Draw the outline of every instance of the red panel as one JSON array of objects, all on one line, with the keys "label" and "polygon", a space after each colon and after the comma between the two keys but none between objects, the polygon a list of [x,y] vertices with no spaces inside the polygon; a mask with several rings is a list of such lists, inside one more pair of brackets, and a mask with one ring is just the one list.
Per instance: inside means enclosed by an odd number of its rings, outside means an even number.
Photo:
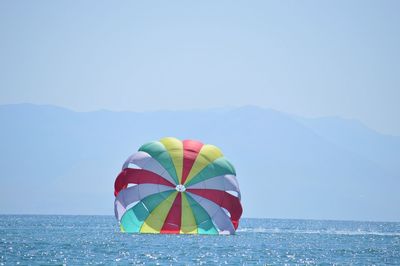
[{"label": "red panel", "polygon": [[182,206],[181,199],[181,193],[178,193],[175,199],[167,216],[163,226],[161,230],[161,233],[172,234],[179,234],[180,230],[181,222],[181,204]]},{"label": "red panel", "polygon": [[236,197],[224,191],[211,189],[187,189],[187,191],[205,198],[214,202],[220,206],[224,208],[229,212],[231,216],[231,220],[236,230],[237,229],[239,220],[243,210],[239,199]]},{"label": "red panel", "polygon": [[154,173],[143,169],[136,169],[126,168],[119,174],[115,181],[114,188],[115,188],[114,195],[117,196],[120,191],[128,186],[128,184],[141,184],[146,183],[166,185],[168,186],[175,187],[174,185],[167,180],[157,174]]},{"label": "red panel", "polygon": [[189,140],[184,140],[183,143],[184,154],[183,163],[182,180],[182,184],[184,184],[189,173],[197,157],[197,156],[201,149],[203,145],[203,143],[197,141]]}]

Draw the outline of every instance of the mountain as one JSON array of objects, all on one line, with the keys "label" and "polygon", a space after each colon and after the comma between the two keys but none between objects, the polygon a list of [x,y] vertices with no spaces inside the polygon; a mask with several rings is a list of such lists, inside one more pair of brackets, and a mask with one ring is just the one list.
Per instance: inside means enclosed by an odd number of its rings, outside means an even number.
[{"label": "mountain", "polygon": [[172,136],[182,139],[196,139],[219,146],[230,161],[235,165],[241,189],[245,217],[260,217],[400,221],[400,192],[400,137],[384,135],[367,128],[357,121],[333,117],[310,119],[296,116],[269,109],[250,107],[184,111],[124,112],[99,111],[91,112],[77,112],[53,106],[43,106],[27,104],[0,105],[0,213],[77,214],[113,214],[113,182],[126,158],[146,142],[168,136]]}]

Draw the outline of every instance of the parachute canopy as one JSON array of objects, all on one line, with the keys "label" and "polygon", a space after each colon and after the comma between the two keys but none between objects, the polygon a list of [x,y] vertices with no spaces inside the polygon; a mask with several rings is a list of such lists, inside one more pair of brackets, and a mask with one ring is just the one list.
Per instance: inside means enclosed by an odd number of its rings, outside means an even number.
[{"label": "parachute canopy", "polygon": [[181,141],[175,138],[168,137],[145,144],[135,153],[126,160],[120,173],[115,180],[115,215],[119,223],[122,232],[143,233],[188,234],[234,234],[237,228],[242,211],[240,190],[237,181],[234,167],[223,155],[217,147],[192,140]]}]

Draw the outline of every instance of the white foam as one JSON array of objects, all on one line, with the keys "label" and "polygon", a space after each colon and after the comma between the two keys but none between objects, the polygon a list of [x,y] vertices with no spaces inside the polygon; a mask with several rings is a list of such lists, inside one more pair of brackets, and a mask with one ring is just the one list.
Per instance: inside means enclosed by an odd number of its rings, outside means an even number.
[{"label": "white foam", "polygon": [[390,236],[400,236],[400,232],[381,232],[376,231],[354,230],[336,230],[332,229],[326,230],[310,230],[290,229],[268,228],[263,228],[259,227],[255,228],[248,228],[239,228],[236,232],[262,233],[279,234],[311,234],[334,235],[367,235]]}]

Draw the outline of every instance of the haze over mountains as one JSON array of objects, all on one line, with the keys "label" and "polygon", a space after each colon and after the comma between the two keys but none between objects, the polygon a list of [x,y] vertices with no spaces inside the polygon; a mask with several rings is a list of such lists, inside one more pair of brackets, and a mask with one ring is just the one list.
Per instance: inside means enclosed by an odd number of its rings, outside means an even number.
[{"label": "haze over mountains", "polygon": [[172,136],[182,139],[196,139],[219,146],[227,157],[236,167],[244,208],[244,217],[256,217],[400,221],[400,137],[384,135],[367,128],[357,121],[333,117],[313,119],[304,118],[268,109],[249,107],[192,111],[122,112],[101,111],[89,112],[77,112],[57,107],[26,104],[0,105],[0,213],[15,214],[113,214],[113,183],[125,159],[139,148],[141,144],[167,136]]}]

